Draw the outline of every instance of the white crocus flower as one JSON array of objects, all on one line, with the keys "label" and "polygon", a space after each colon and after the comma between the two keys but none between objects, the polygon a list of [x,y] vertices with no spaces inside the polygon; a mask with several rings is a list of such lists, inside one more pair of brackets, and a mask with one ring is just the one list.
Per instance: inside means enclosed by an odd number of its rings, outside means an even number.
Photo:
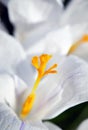
[{"label": "white crocus flower", "polygon": [[88,130],[88,119],[86,119],[78,126],[77,130]]},{"label": "white crocus flower", "polygon": [[[1,48],[0,55],[0,68],[2,73],[6,71],[10,74],[10,78],[12,78],[12,82],[9,81],[9,83],[5,82],[3,83],[3,77],[1,77],[1,94],[0,99],[1,97],[1,102],[2,104],[4,99],[4,103],[8,105],[8,109],[12,111],[16,116],[18,120],[22,121],[20,127],[21,130],[23,126],[25,130],[26,124],[35,127],[39,127],[39,130],[43,129],[43,128],[47,130],[49,128],[42,124],[42,120],[50,119],[55,117],[67,109],[75,105],[79,104],[83,102],[88,101],[88,71],[88,66],[84,61],[79,59],[79,58],[72,56],[64,57],[60,59],[57,54],[53,55],[53,57],[50,61],[51,55],[49,54],[44,54],[40,56],[34,56],[32,59],[32,64],[31,63],[31,62],[28,63],[24,52],[20,44],[8,35],[4,33],[0,32],[0,50]],[[10,96],[9,93],[4,93],[5,89],[2,89],[3,86],[7,86],[4,83],[8,84],[8,92],[11,92]],[[36,69],[38,73],[38,75],[34,72],[34,68],[31,66],[33,65]],[[49,62],[48,69],[45,70],[46,65],[49,60]],[[51,75],[47,75],[47,74],[51,73]],[[28,129],[31,127],[27,127],[26,129]],[[30,82],[25,82],[28,81],[28,78]],[[40,63],[39,65],[39,61],[40,59]],[[14,88],[15,86],[15,90],[14,92]],[[12,97],[11,95],[13,95],[13,99]],[[3,109],[5,108],[0,107]],[[57,73],[55,72],[58,71]]]}]

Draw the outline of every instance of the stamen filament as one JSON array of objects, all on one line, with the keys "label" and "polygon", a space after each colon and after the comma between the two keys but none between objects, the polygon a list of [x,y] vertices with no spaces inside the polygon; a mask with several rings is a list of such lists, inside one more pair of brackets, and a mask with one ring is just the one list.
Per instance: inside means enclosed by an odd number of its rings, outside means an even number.
[{"label": "stamen filament", "polygon": [[41,76],[39,75],[36,80],[33,87],[32,92],[35,92],[40,82],[41,78]]}]

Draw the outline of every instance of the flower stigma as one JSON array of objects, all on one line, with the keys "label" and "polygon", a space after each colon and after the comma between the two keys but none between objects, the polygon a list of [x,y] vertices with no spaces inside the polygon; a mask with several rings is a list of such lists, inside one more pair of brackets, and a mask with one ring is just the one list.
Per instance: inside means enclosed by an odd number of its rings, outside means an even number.
[{"label": "flower stigma", "polygon": [[20,115],[21,119],[24,119],[30,112],[34,104],[36,97],[36,91],[38,86],[40,82],[43,77],[49,74],[56,74],[57,72],[58,71],[54,69],[57,67],[57,64],[52,65],[49,69],[45,70],[48,62],[52,57],[52,55],[44,54],[40,55],[38,58],[38,56],[34,56],[32,59],[32,65],[34,66],[38,73],[37,78],[35,82],[31,92],[27,98],[26,99],[23,105]]},{"label": "flower stigma", "polygon": [[73,53],[81,44],[88,43],[88,35],[86,33],[83,37],[82,35],[82,38],[71,46],[67,54],[68,55]]}]

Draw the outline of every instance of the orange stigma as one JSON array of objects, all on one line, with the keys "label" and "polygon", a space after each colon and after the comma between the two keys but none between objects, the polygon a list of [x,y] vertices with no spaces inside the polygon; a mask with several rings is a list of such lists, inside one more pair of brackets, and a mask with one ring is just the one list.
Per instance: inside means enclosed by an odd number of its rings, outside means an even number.
[{"label": "orange stigma", "polygon": [[27,98],[26,99],[23,105],[20,116],[23,120],[28,114],[29,114],[34,104],[36,97],[36,91],[39,84],[42,78],[48,74],[54,74],[58,72],[54,69],[57,67],[57,64],[52,65],[49,69],[45,70],[48,62],[52,57],[52,55],[44,54],[42,54],[42,55],[38,57],[39,56],[34,56],[32,59],[32,64],[36,69],[38,73],[38,75],[33,87],[31,92]]},{"label": "orange stigma", "polygon": [[75,51],[80,45],[88,42],[88,35],[86,33],[82,38],[71,46],[67,54],[68,55],[74,53],[72,52],[76,52]]}]

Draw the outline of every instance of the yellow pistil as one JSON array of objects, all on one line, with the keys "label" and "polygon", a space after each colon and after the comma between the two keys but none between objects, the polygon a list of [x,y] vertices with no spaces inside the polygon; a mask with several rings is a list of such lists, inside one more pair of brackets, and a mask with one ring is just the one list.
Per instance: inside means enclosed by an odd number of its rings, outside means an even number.
[{"label": "yellow pistil", "polygon": [[29,114],[34,104],[36,96],[36,91],[39,84],[42,78],[46,75],[52,73],[53,74],[58,72],[54,69],[57,67],[57,64],[55,64],[52,66],[47,70],[45,70],[48,62],[52,57],[51,55],[46,54],[42,54],[42,55],[38,57],[39,56],[34,56],[32,59],[32,65],[37,69],[38,75],[33,87],[31,92],[25,101],[22,108],[21,112],[20,117],[23,119]]},{"label": "yellow pistil", "polygon": [[69,50],[67,55],[72,54],[80,45],[88,42],[88,35],[86,33],[82,38],[71,46]]}]

